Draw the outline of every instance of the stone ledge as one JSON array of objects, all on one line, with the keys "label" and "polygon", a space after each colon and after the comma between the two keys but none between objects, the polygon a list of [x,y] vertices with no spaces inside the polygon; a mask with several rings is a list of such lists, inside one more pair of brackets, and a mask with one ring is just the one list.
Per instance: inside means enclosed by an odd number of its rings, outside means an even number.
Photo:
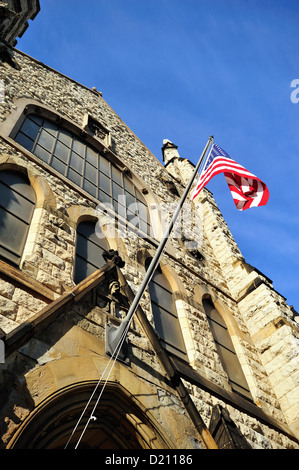
[{"label": "stone ledge", "polygon": [[171,362],[174,368],[181,378],[190,382],[201,389],[219,398],[229,405],[250,416],[260,421],[267,426],[285,435],[289,438],[297,443],[298,439],[289,425],[285,425],[279,422],[267,414],[260,408],[257,405],[238,394],[234,392],[226,390],[205,378],[198,372],[192,369],[190,365],[179,360],[178,358],[172,357]]},{"label": "stone ledge", "polygon": [[254,342],[257,343],[264,340],[270,336],[280,328],[284,326],[286,326],[292,329],[293,331],[298,332],[298,327],[292,323],[292,322],[285,318],[281,316],[269,323],[256,333],[253,337]]},{"label": "stone ledge", "polygon": [[50,324],[62,313],[63,313],[81,299],[85,294],[99,283],[107,272],[115,268],[114,263],[108,263],[101,269],[96,271],[76,286],[70,291],[65,293],[45,307],[39,312],[6,335],[4,339],[6,356],[10,356],[9,355],[24,344],[38,332]]},{"label": "stone ledge", "polygon": [[24,288],[34,292],[34,293],[47,302],[55,300],[55,293],[51,290],[46,287],[42,284],[29,276],[23,272],[0,259],[0,275],[3,280],[8,280],[13,281],[19,284]]}]

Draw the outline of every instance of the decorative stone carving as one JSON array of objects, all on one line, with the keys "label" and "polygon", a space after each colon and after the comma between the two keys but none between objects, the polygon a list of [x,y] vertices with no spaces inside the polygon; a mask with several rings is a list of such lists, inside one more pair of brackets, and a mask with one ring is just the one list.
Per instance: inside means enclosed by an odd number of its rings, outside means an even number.
[{"label": "decorative stone carving", "polygon": [[204,260],[204,256],[202,254],[198,249],[196,240],[194,240],[190,239],[183,235],[180,241],[181,246],[187,251],[189,255],[196,259],[198,261],[202,261]]},{"label": "decorative stone carving", "polygon": [[97,305],[103,309],[107,313],[108,313],[114,317],[121,319],[123,319],[128,311],[129,305],[127,298],[121,293],[119,281],[115,279],[111,281],[108,287],[109,291],[108,295],[105,296],[101,293],[99,293],[97,301]]},{"label": "decorative stone carving", "polygon": [[110,130],[97,120],[87,113],[84,117],[83,122],[83,130],[91,134],[98,139],[103,143],[105,147],[110,148],[111,146],[111,139]]},{"label": "decorative stone carving", "polygon": [[125,265],[125,263],[120,256],[119,257],[118,251],[112,250],[108,250],[110,251],[106,251],[103,253],[103,257],[106,262],[111,261],[113,261],[116,266],[120,268],[123,268]]}]

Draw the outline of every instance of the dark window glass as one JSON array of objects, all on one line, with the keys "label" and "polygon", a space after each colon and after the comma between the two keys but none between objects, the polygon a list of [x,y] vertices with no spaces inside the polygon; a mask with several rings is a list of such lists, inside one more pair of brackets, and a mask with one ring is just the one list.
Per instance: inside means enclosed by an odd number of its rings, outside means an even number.
[{"label": "dark window glass", "polygon": [[[33,115],[30,115],[30,120],[32,121],[40,126],[42,125],[43,119],[39,116],[35,115],[31,114]],[[56,126],[55,127],[56,129]]]},{"label": "dark window glass", "polygon": [[39,145],[46,149],[47,149],[51,150],[53,146],[55,141],[55,137],[47,132],[47,131],[43,129],[40,133],[37,141]]},{"label": "dark window glass", "polygon": [[81,184],[81,175],[80,175],[75,171],[73,169],[69,168],[67,175],[70,180],[72,181],[76,184],[80,186]]},{"label": "dark window glass", "polygon": [[[54,150],[54,155],[61,160],[66,163],[67,163],[70,151],[69,147],[68,147],[61,142],[59,141],[57,141]],[[52,149],[48,148],[49,151]]]},{"label": "dark window glass", "polygon": [[52,161],[51,166],[60,173],[64,175],[65,175],[66,167],[66,165],[59,159],[55,157],[53,157]]},{"label": "dark window glass", "polygon": [[109,178],[101,172],[100,171],[99,178],[99,185],[102,191],[103,191],[108,194],[111,194],[111,191],[110,178]]},{"label": "dark window glass", "polygon": [[115,211],[120,207],[120,213],[126,220],[145,233],[150,234],[149,215],[146,203],[142,195],[135,187],[128,177],[102,155],[77,137],[54,123],[38,116],[29,114],[26,118],[16,137],[16,141],[40,158],[44,162],[50,165],[57,171],[68,178],[91,195],[104,203],[112,203]]},{"label": "dark window glass", "polygon": [[123,188],[117,184],[113,181],[112,184],[112,195],[115,200],[119,200],[118,199],[119,196],[123,196]]},{"label": "dark window glass", "polygon": [[[158,268],[153,276],[151,281],[149,284],[149,291],[151,299],[152,311],[153,312],[155,328],[160,338],[161,344],[171,353],[185,360],[187,359],[185,345],[180,325],[170,284],[159,268]],[[147,264],[148,267],[149,262]]]},{"label": "dark window glass", "polygon": [[[68,132],[61,130],[60,130],[58,134],[58,140],[63,143],[63,144],[69,148],[71,147],[72,141],[72,136]],[[45,121],[46,125],[50,122],[49,121]],[[57,126],[57,130],[58,132],[58,128]]]},{"label": "dark window glass", "polygon": [[123,181],[122,174],[119,169],[115,168],[117,167],[112,167],[112,178],[115,183],[121,186],[123,186]]},{"label": "dark window glass", "polygon": [[28,233],[29,226],[35,205],[36,199],[35,193],[28,180],[23,174],[10,171],[2,171],[0,174],[0,256],[15,265],[19,265],[21,258]]},{"label": "dark window glass", "polygon": [[111,204],[111,199],[110,195],[101,190],[99,190],[98,193],[98,199],[104,203]]},{"label": "dark window glass", "polygon": [[110,164],[105,158],[101,156],[100,159],[100,171],[110,178]]},{"label": "dark window glass", "polygon": [[134,196],[129,193],[126,193],[126,199],[128,208],[130,208],[132,212],[133,211],[136,209],[136,205],[137,201]]},{"label": "dark window glass", "polygon": [[110,250],[106,238],[98,236],[100,235],[96,230],[96,226],[94,222],[86,221],[79,224],[77,230],[76,258],[74,279],[76,283],[78,283],[103,266],[105,263],[103,256],[103,251]]},{"label": "dark window glass", "polygon": [[[55,137],[57,137],[58,129],[57,131],[57,126],[49,121],[45,121],[43,127],[48,133]],[[40,120],[39,125],[41,125],[42,120]]]},{"label": "dark window glass", "polygon": [[226,325],[222,317],[214,306],[210,300],[204,300],[203,303],[204,307],[210,326],[216,345],[218,353],[224,369],[227,374],[233,390],[251,399],[251,396],[247,382],[234,348],[231,338]]},{"label": "dark window glass", "polygon": [[22,132],[28,137],[34,141],[36,138],[39,132],[40,128],[40,124],[38,124],[34,121],[30,119],[26,119],[22,127]]},{"label": "dark window glass", "polygon": [[86,178],[91,182],[96,185],[97,185],[97,172],[94,166],[87,162],[86,161],[85,168],[85,178]]},{"label": "dark window glass", "polygon": [[82,142],[76,139],[73,139],[73,150],[78,154],[83,156],[85,152],[85,149],[86,145]]},{"label": "dark window glass", "polygon": [[83,184],[83,189],[94,197],[96,198],[97,196],[97,189],[95,185],[90,182],[86,179],[84,179]]},{"label": "dark window glass", "polygon": [[99,167],[98,166],[98,154],[91,149],[92,148],[87,147],[86,152],[86,160],[95,168]]},{"label": "dark window glass", "polygon": [[20,132],[17,137],[16,139],[19,144],[31,151],[34,143],[35,142],[26,135],[21,132]]},{"label": "dark window glass", "polygon": [[42,147],[38,145],[36,145],[34,151],[35,154],[42,160],[47,163],[49,163],[50,157],[50,153]]},{"label": "dark window glass", "polygon": [[79,155],[74,152],[71,153],[70,162],[70,166],[79,173],[81,174],[83,169],[83,160]]},{"label": "dark window glass", "polygon": [[127,191],[132,194],[134,194],[134,186],[130,180],[128,179],[126,179],[125,182],[125,187],[126,191]]}]

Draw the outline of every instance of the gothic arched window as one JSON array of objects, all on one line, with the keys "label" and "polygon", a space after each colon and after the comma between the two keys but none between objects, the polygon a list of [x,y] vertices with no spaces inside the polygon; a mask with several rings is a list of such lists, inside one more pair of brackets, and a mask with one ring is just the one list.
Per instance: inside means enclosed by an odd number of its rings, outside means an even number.
[{"label": "gothic arched window", "polygon": [[96,222],[89,221],[85,221],[78,224],[77,231],[76,257],[75,266],[75,273],[74,280],[76,284],[80,282],[105,264],[105,261],[103,257],[103,252],[109,250],[109,246],[107,241],[100,232],[96,230]]},{"label": "gothic arched window", "polygon": [[[155,328],[159,336],[161,342],[165,349],[177,356],[187,361],[187,357],[185,345],[178,317],[173,294],[172,289],[168,280],[159,267],[158,267],[149,284],[149,291],[151,299],[151,303],[154,320]],[[148,260],[146,263],[146,269],[150,265]]]},{"label": "gothic arched window", "polygon": [[27,177],[21,173],[12,171],[5,170],[0,172],[0,257],[13,264],[19,266],[23,252],[28,233],[29,227],[35,206],[36,200],[36,195]]},{"label": "gothic arched window", "polygon": [[146,234],[150,233],[149,215],[147,205],[142,193],[136,187],[130,178],[113,163],[109,161],[103,153],[97,150],[84,140],[53,122],[35,114],[28,114],[15,138],[17,142],[96,199],[103,203],[111,205],[118,215]]},{"label": "gothic arched window", "polygon": [[226,325],[222,317],[209,299],[204,299],[203,304],[215,342],[220,359],[224,369],[228,376],[232,389],[237,392],[251,399],[251,396],[247,382],[234,348],[231,338]]}]

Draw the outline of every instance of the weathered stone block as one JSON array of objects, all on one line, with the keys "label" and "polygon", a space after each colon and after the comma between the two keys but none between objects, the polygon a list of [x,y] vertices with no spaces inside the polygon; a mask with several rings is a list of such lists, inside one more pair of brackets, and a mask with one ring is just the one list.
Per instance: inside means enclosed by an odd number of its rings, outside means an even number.
[{"label": "weathered stone block", "polygon": [[14,319],[18,308],[18,306],[14,301],[10,300],[5,297],[0,295],[0,314],[9,318]]},{"label": "weathered stone block", "polygon": [[13,295],[15,288],[15,286],[5,281],[1,280],[0,281],[0,295],[6,298],[11,299]]}]

